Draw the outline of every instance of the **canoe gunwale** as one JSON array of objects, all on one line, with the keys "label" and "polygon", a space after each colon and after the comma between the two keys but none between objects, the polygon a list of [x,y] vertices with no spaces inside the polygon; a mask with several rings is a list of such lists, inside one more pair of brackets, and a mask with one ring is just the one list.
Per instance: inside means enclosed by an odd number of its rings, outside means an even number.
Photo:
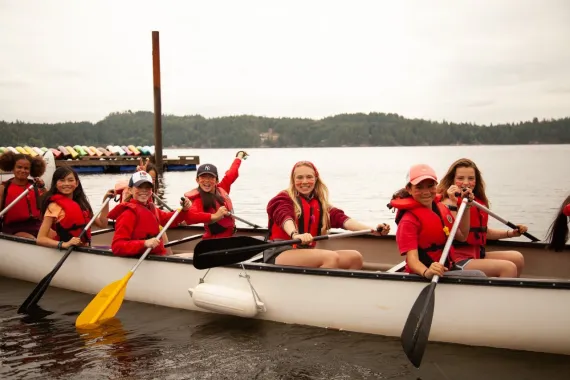
[{"label": "canoe gunwale", "polygon": [[[290,266],[281,266],[259,262],[244,262],[243,266],[246,270],[284,273],[347,278],[415,282],[428,283],[426,279],[419,276],[401,273],[391,273],[361,270],[357,271],[333,269],[310,268]],[[478,277],[442,277],[439,281],[444,284],[508,287],[512,287],[536,289],[570,289],[570,280],[559,280],[519,278],[513,279]],[[192,258],[188,258],[172,256],[149,256],[144,260],[174,263],[190,265],[194,264]],[[115,257],[109,250],[87,247],[77,247],[75,251],[97,255]],[[36,245],[34,240],[0,233],[0,240],[9,240],[25,244]],[[228,268],[243,269],[241,264],[234,264],[223,267]],[[130,257],[120,256],[120,258],[138,260],[138,256]]]}]

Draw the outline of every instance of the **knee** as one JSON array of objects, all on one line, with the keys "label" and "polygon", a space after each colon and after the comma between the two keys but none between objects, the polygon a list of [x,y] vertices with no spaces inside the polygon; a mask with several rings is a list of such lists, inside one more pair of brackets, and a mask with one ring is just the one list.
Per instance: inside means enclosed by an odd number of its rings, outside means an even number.
[{"label": "knee", "polygon": [[518,270],[517,266],[514,262],[508,261],[504,261],[502,265],[502,269],[501,272],[500,277],[509,277],[513,278],[518,277]]},{"label": "knee", "polygon": [[349,258],[350,264],[350,269],[361,269],[363,266],[363,258],[359,251],[353,250],[348,250],[347,253]]},{"label": "knee", "polygon": [[322,258],[322,262],[320,267],[325,268],[339,268],[340,261],[340,257],[338,253],[334,251],[325,251]]},{"label": "knee", "polygon": [[524,257],[520,252],[516,251],[512,251],[511,254],[513,258],[513,261],[517,266],[522,268],[524,265]]},{"label": "knee", "polygon": [[509,257],[512,262],[516,265],[519,277],[525,264],[524,257],[520,252],[516,251],[509,251]]}]

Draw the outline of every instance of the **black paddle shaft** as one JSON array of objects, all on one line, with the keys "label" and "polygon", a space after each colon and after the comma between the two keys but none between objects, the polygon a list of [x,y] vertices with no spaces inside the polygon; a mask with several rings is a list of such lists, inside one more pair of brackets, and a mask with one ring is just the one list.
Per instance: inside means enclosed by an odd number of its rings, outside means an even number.
[{"label": "black paddle shaft", "polygon": [[[236,236],[227,238],[209,239],[200,241],[194,249],[193,264],[197,269],[203,269],[234,264],[247,260],[256,255],[270,248],[298,244],[302,243],[302,239],[284,240],[268,243],[253,237],[247,236]],[[312,241],[341,238],[371,233],[371,230],[362,230],[330,235],[323,235],[314,237]]]},{"label": "black paddle shaft", "polygon": [[[30,312],[37,308],[37,304],[40,299],[48,288],[51,281],[75,247],[74,245],[71,245],[56,265],[53,270],[49,273],[39,282],[31,293],[18,309],[18,313],[23,314],[30,314]],[[97,212],[79,234],[78,238],[81,239],[87,232],[95,220],[101,213],[103,208],[108,204],[112,197],[108,197],[103,204],[102,208]]]},{"label": "black paddle shaft", "polygon": [[[49,273],[39,282],[31,293],[18,309],[18,313],[23,314],[27,314],[36,307],[38,302],[48,288],[53,278],[76,246],[72,245],[67,250],[63,256],[56,265],[53,270]],[[81,239],[86,233],[86,229],[83,229],[78,237]]]},{"label": "black paddle shaft", "polygon": [[[518,230],[520,228],[514,224],[513,223],[502,218],[485,207],[477,202],[474,202],[474,205],[495,218],[496,219],[509,227],[514,230]],[[537,238],[531,234],[527,232],[521,234],[526,237],[532,241],[533,242],[537,242],[541,240]],[[456,197],[458,197],[462,194],[458,192],[457,192],[455,193]]]}]

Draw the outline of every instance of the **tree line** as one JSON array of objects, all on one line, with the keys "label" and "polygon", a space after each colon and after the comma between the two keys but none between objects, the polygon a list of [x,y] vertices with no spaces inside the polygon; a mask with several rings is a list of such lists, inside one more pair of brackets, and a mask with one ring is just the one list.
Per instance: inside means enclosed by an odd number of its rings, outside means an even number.
[{"label": "tree line", "polygon": [[[455,123],[406,118],[400,115],[391,113],[357,113],[353,114],[341,114],[317,120],[301,118],[276,118],[245,115],[208,118],[198,115],[181,116],[164,115],[162,119],[163,143],[164,147],[197,148],[305,147],[378,146],[486,145],[514,144],[570,144],[570,117],[538,121],[537,117],[530,121],[497,125],[477,125],[470,123]],[[1,146],[22,146],[53,147],[69,145],[105,146],[110,145],[154,145],[154,117],[152,112],[142,111],[134,112],[113,112],[97,123],[85,122],[42,123],[12,122],[0,121]]]}]

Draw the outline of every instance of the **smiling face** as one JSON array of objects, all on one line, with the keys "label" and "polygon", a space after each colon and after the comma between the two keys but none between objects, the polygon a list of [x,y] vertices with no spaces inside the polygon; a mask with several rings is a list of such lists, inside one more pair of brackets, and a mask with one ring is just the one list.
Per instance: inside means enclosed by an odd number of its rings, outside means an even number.
[{"label": "smiling face", "polygon": [[26,159],[21,159],[17,161],[16,162],[13,170],[14,176],[15,178],[22,181],[28,180],[27,179],[30,174],[31,166],[31,162]]},{"label": "smiling face", "polygon": [[56,187],[57,191],[63,195],[71,198],[73,197],[73,193],[78,186],[78,183],[73,173],[69,173],[64,177],[58,180],[57,179]]},{"label": "smiling face", "polygon": [[455,185],[461,188],[468,188],[474,191],[476,184],[476,173],[474,168],[470,167],[457,167],[455,174],[454,181]]},{"label": "smiling face", "polygon": [[217,183],[217,180],[215,176],[209,173],[205,173],[196,178],[198,185],[204,192],[213,193],[215,192],[215,187]]},{"label": "smiling face", "polygon": [[314,190],[317,179],[315,172],[310,166],[302,165],[295,168],[292,174],[292,178],[294,185],[296,191],[300,194],[305,196],[309,196]]},{"label": "smiling face", "polygon": [[423,206],[431,208],[432,203],[436,197],[437,189],[437,182],[431,179],[427,179],[422,181],[416,185],[408,185],[407,190],[412,195],[413,199],[422,204]]},{"label": "smiling face", "polygon": [[131,190],[132,197],[137,201],[141,203],[146,204],[152,196],[152,184],[147,182],[143,183],[137,187],[132,187]]}]

